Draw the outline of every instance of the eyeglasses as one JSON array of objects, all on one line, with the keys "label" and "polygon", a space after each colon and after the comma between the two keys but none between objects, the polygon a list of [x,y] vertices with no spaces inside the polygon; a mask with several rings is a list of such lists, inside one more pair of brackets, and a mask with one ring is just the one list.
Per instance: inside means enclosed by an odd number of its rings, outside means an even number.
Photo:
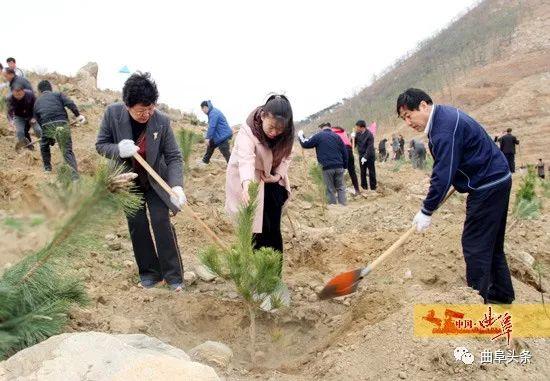
[{"label": "eyeglasses", "polygon": [[134,114],[139,117],[143,117],[148,115],[152,115],[154,113],[155,109],[155,105],[152,105],[145,109],[138,109],[134,107],[129,109],[132,111],[133,115]]}]

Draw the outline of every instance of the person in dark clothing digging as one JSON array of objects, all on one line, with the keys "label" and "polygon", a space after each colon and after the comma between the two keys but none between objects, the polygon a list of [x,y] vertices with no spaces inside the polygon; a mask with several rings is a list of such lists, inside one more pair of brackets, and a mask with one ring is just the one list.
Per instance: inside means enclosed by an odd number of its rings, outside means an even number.
[{"label": "person in dark clothing digging", "polygon": [[12,92],[7,99],[8,110],[7,115],[9,124],[15,129],[17,141],[16,148],[26,146],[27,149],[33,150],[34,146],[30,145],[31,139],[29,132],[31,127],[32,127],[38,139],[42,136],[42,131],[39,125],[34,118],[34,106],[36,99],[34,93],[30,90],[25,90],[22,83],[16,82],[13,87]]},{"label": "person in dark clothing digging", "polygon": [[51,152],[50,147],[56,143],[56,138],[62,153],[65,161],[72,170],[72,176],[74,180],[78,179],[78,173],[77,162],[72,147],[72,142],[68,116],[66,108],[70,109],[76,118],[77,123],[82,124],[86,121],[85,117],[81,115],[76,105],[72,100],[62,93],[58,92],[53,92],[51,83],[46,80],[42,80],[38,85],[39,96],[34,105],[34,118],[42,129],[42,135],[40,143],[40,148],[45,172],[51,172],[52,168],[51,163]]},{"label": "person in dark clothing digging", "polygon": [[507,215],[512,180],[506,159],[496,146],[491,138],[479,123],[459,109],[449,106],[433,104],[432,99],[422,90],[410,88],[397,98],[396,113],[405,121],[407,125],[417,131],[426,133],[429,140],[429,148],[434,159],[434,163],[429,190],[422,207],[413,220],[413,224],[419,232],[426,230],[431,224],[431,217],[453,185],[458,192],[468,193],[466,205],[466,215],[462,237],[462,245],[466,266],[466,279],[468,285],[479,292],[485,303],[496,303],[509,304],[514,300],[515,296],[510,273],[505,256],[504,249]]},{"label": "person in dark clothing digging", "polygon": [[326,188],[326,192],[329,204],[334,205],[338,202],[341,205],[346,205],[346,191],[344,177],[344,172],[347,167],[347,152],[345,146],[340,137],[331,130],[331,126],[327,123],[323,123],[318,127],[322,130],[309,138],[305,138],[303,130],[298,131],[299,142],[301,146],[306,149],[315,148],[316,150],[317,160],[323,171],[323,178]]},{"label": "person in dark clothing digging", "polygon": [[510,170],[513,174],[515,171],[515,161],[516,145],[519,145],[519,140],[511,133],[512,129],[508,127],[506,134],[498,138],[498,142],[500,143],[500,150],[502,151],[508,162]]},{"label": "person in dark clothing digging", "polygon": [[206,142],[207,148],[204,156],[202,160],[202,164],[208,164],[212,155],[213,155],[215,149],[218,148],[227,162],[228,162],[231,154],[229,141],[232,137],[233,132],[228,123],[223,113],[212,105],[211,101],[203,101],[201,104],[201,109],[208,117],[208,129],[206,135]]},{"label": "person in dark clothing digging", "polygon": [[[145,202],[135,214],[126,216],[135,257],[139,269],[140,283],[143,288],[153,288],[165,281],[173,291],[183,290],[183,267],[174,229],[170,221],[169,211],[176,213],[186,204],[186,197],[183,188],[183,165],[182,156],[170,125],[170,119],[155,108],[158,97],[157,86],[148,73],[135,73],[126,80],[123,89],[123,103],[117,103],[107,106],[96,142],[96,149],[101,154],[137,173],[136,185],[143,194]],[[146,171],[133,157],[136,153],[140,154],[171,187],[176,196],[169,195]],[[150,231],[154,233],[154,242]]]},{"label": "person in dark clothing digging", "polygon": [[[360,160],[360,169],[361,187],[366,190],[368,190],[370,182],[370,189],[375,192],[377,184],[375,165],[374,135],[366,128],[366,124],[364,120],[358,120],[356,123],[356,130],[355,145],[358,151]],[[367,183],[367,170],[368,172],[369,181]]]}]

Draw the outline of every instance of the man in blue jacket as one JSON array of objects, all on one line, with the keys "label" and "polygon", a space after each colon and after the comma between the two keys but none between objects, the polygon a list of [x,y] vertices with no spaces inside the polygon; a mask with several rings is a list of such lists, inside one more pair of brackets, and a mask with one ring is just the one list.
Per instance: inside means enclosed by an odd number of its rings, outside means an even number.
[{"label": "man in blue jacket", "polygon": [[332,131],[330,123],[324,123],[319,126],[322,130],[308,139],[304,137],[303,129],[298,132],[299,141],[301,146],[306,149],[315,148],[316,150],[317,159],[323,170],[323,177],[326,187],[326,193],[330,204],[336,204],[336,200],[335,193],[338,197],[338,203],[342,205],[346,205],[346,194],[344,178],[344,173],[347,166],[348,154],[342,139]]},{"label": "man in blue jacket", "polygon": [[429,190],[421,209],[414,218],[413,223],[419,232],[427,229],[431,222],[431,216],[452,186],[459,192],[468,194],[462,242],[463,252],[466,264],[466,272],[467,284],[478,291],[486,303],[511,304],[515,297],[510,274],[504,251],[504,243],[508,208],[511,185],[511,175],[506,159],[480,124],[468,115],[454,107],[441,105],[434,105],[430,96],[421,90],[411,88],[398,96],[396,110],[398,115],[412,128],[418,132],[425,132],[429,140],[429,148],[434,159],[434,163]]},{"label": "man in blue jacket", "polygon": [[216,108],[214,108],[210,100],[201,102],[201,109],[208,117],[208,128],[206,136],[206,143],[207,147],[206,152],[202,160],[203,164],[208,164],[215,148],[219,148],[227,163],[230,157],[230,148],[229,141],[231,138],[233,133],[225,117],[221,111]]}]

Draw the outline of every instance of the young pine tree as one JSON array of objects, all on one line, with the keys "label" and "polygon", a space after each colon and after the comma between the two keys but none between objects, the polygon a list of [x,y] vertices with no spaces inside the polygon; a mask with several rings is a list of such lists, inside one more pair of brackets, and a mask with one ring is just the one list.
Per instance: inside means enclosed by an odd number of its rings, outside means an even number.
[{"label": "young pine tree", "polygon": [[236,242],[228,252],[222,252],[215,247],[209,247],[201,255],[201,262],[218,276],[231,280],[234,284],[237,291],[241,296],[247,309],[250,320],[250,350],[252,359],[254,360],[256,333],[256,325],[255,321],[257,311],[268,297],[272,307],[275,308],[281,304],[277,293],[284,288],[280,275],[282,262],[282,254],[270,248],[262,248],[254,251],[252,229],[255,212],[257,205],[257,198],[259,187],[259,183],[252,183],[249,188],[250,203],[241,207],[237,217],[235,234]]}]

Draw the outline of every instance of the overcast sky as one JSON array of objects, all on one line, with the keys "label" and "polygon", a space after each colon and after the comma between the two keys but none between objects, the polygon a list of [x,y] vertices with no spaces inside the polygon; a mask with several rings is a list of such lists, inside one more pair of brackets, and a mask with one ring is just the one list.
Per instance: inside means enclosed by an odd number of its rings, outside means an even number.
[{"label": "overcast sky", "polygon": [[21,68],[54,71],[72,75],[88,61],[99,62],[99,87],[120,90],[124,77],[117,71],[126,64],[131,70],[150,71],[159,86],[160,101],[183,110],[194,112],[204,119],[199,106],[202,99],[209,99],[226,114],[231,125],[241,123],[252,109],[263,102],[269,92],[284,92],[292,102],[296,121],[355,93],[370,82],[372,77],[416,45],[449,23],[452,19],[478,1],[474,0],[399,0],[373,1],[243,0],[169,1],[114,0],[108,1],[23,0],[12,3],[15,7],[12,13],[5,5],[1,25],[4,32],[0,44],[0,57],[14,56]]}]

